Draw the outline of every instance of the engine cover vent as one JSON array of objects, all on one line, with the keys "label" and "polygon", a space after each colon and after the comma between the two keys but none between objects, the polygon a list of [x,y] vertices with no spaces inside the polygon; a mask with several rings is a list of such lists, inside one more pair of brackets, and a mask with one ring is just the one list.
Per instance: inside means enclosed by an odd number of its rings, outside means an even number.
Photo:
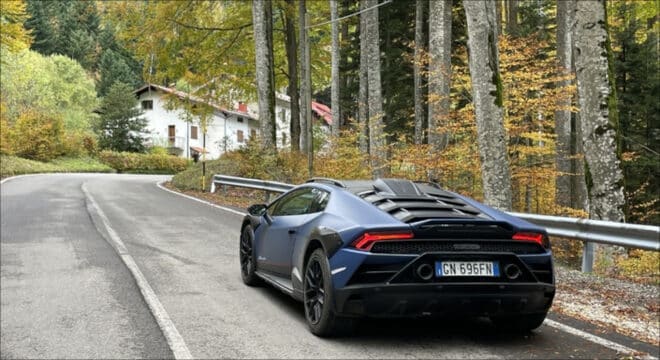
[{"label": "engine cover vent", "polygon": [[410,195],[420,196],[422,193],[418,188],[415,183],[409,180],[393,179],[379,179],[374,182],[374,187],[379,191],[401,196]]}]

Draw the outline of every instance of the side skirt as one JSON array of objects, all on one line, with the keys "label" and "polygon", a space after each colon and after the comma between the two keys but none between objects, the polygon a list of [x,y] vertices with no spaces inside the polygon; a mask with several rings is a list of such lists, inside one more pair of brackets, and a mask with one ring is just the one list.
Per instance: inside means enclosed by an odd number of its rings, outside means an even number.
[{"label": "side skirt", "polygon": [[290,296],[294,297],[294,290],[292,284],[290,280],[282,277],[259,271],[256,271],[255,274],[259,277],[279,290]]}]

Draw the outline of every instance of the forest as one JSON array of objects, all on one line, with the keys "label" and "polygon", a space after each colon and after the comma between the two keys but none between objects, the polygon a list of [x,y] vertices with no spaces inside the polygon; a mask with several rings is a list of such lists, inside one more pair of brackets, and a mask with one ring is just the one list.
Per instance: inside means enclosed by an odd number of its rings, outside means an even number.
[{"label": "forest", "polygon": [[[146,82],[158,84],[185,83],[200,97],[229,106],[235,101],[256,100],[259,105],[260,137],[238,152],[226,156],[243,164],[235,171],[286,181],[301,181],[311,175],[344,178],[383,176],[432,181],[505,210],[561,215],[656,225],[660,223],[660,141],[659,2],[652,0],[499,0],[493,1],[429,0],[117,1],[2,1],[1,154],[47,161],[60,156],[96,156],[103,150],[150,152],[140,144],[106,136],[108,126],[124,128],[123,137],[142,128],[129,91]],[[291,96],[291,147],[275,148],[275,91]],[[328,136],[317,136],[309,109],[311,99],[331,106],[334,124]]]}]

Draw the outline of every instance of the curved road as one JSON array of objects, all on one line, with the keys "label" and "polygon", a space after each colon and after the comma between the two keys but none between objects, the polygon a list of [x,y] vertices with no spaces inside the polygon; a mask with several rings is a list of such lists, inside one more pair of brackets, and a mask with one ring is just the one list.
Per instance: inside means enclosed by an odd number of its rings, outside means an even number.
[{"label": "curved road", "polygon": [[[569,358],[610,358],[624,355],[612,349],[545,325],[528,335],[498,334],[488,321],[451,319],[428,321],[366,321],[352,337],[322,340],[309,333],[304,322],[302,305],[268,287],[248,288],[241,283],[237,253],[241,215],[187,199],[160,189],[156,183],[167,178],[162,176],[62,174],[11,179],[1,185],[1,320],[0,353],[3,358],[171,358],[174,354],[127,267],[108,241],[114,237],[121,239],[194,358]],[[99,222],[88,197],[106,218],[112,234]]]}]

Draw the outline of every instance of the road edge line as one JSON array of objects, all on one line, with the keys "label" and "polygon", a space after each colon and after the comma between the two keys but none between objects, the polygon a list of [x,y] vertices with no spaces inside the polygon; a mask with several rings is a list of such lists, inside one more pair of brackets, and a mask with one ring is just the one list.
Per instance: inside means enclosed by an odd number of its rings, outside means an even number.
[{"label": "road edge line", "polygon": [[159,188],[170,193],[190,199],[213,207],[219,209],[233,213],[242,216],[247,215],[247,213],[239,211],[229,208],[211,203],[211,202],[201,199],[169,189],[161,185],[167,181],[160,181],[156,183]]},{"label": "road edge line", "polygon": [[48,173],[36,173],[32,174],[25,174],[13,175],[8,177],[1,180],[0,181],[0,185],[1,185],[8,181],[25,177],[29,177],[47,174],[50,174]]},{"label": "road edge line", "polygon": [[[627,354],[633,354],[644,353],[643,351],[637,350],[631,348],[617,343],[587,332],[561,323],[550,319],[545,318],[544,324],[562,331],[582,338],[620,353]],[[643,359],[658,359],[647,353],[648,356],[640,357]]]},{"label": "road edge line", "polygon": [[[142,295],[166,340],[173,354],[175,359],[193,359],[193,358],[183,338],[180,334],[160,301],[133,258],[128,251],[122,240],[111,226],[108,218],[88,191],[84,182],[81,187],[87,201],[87,210],[95,213],[100,220],[102,224],[97,223],[92,215],[92,220],[97,229],[101,234],[110,244],[122,260],[132,275]],[[103,236],[103,232],[100,231],[100,225],[103,226],[108,237]]]}]

